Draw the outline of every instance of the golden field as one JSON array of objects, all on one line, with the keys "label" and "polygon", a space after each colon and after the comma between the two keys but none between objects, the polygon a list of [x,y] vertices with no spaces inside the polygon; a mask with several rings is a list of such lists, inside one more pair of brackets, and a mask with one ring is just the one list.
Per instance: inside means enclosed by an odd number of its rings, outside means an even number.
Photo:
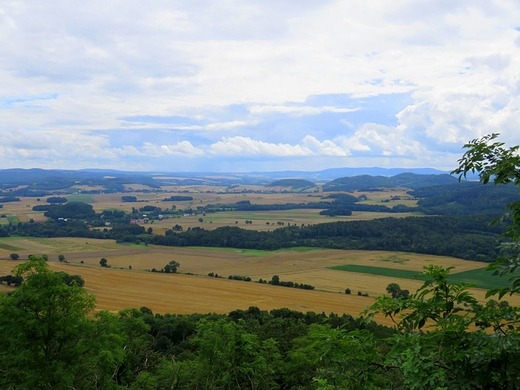
[{"label": "golden field", "polygon": [[[30,238],[0,239],[0,275],[4,275],[21,262],[8,260],[13,247],[23,260],[30,254],[48,254],[51,268],[83,276],[86,289],[97,297],[97,309],[116,311],[126,308],[146,306],[159,313],[179,313],[208,312],[227,313],[235,309],[245,309],[250,306],[257,306],[264,310],[282,307],[303,311],[346,313],[357,315],[373,302],[374,298],[386,293],[386,286],[395,281],[404,289],[414,291],[421,285],[421,281],[333,270],[326,268],[335,265],[353,264],[420,271],[428,264],[437,264],[454,268],[453,273],[485,267],[482,263],[451,258],[398,252],[293,249],[270,252],[234,249],[161,247],[157,246],[124,246],[109,240],[96,240],[76,238],[55,238],[48,239]],[[270,280],[273,275],[277,275],[283,280],[314,285],[317,290],[311,291],[226,279],[230,275],[250,276],[254,282],[260,278]],[[153,268],[160,269],[172,259],[180,263],[179,274],[168,274],[147,272]],[[472,289],[478,299],[484,299],[485,290]],[[111,268],[100,267],[99,260],[104,256]],[[60,263],[56,260],[59,254],[64,254],[68,263]],[[513,297],[507,299],[513,304],[520,305],[520,299]],[[224,278],[213,278],[206,275],[212,271]],[[368,293],[369,297],[357,297],[357,291]],[[346,287],[352,289],[352,295],[343,294]]]}]

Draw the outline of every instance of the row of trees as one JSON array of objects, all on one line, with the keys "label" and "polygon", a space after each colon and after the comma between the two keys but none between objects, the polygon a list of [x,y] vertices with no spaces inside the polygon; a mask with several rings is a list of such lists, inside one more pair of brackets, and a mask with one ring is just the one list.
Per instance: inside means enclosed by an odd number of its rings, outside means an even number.
[{"label": "row of trees", "polygon": [[165,236],[147,234],[144,227],[136,224],[120,223],[105,231],[89,229],[88,225],[81,221],[49,221],[41,224],[27,223],[9,227],[0,227],[0,236],[14,235],[40,237],[78,237],[108,239],[113,239],[124,242],[142,242],[153,244],[171,246],[205,246],[271,250],[290,247],[303,246],[340,249],[387,250],[451,256],[466,259],[482,261],[492,261],[499,252],[499,245],[505,240],[501,235],[506,229],[505,223],[489,227],[490,216],[455,216],[388,218],[366,221],[335,222],[305,226],[290,226],[266,232],[243,229],[236,226],[207,230],[198,227],[182,231],[180,226],[175,230],[168,230]]}]

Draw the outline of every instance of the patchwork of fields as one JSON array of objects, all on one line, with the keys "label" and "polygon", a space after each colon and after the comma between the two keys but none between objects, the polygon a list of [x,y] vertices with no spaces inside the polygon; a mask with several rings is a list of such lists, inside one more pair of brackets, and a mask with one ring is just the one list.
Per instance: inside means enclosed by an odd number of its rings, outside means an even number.
[{"label": "patchwork of fields", "polygon": [[[385,288],[389,283],[396,282],[404,289],[415,291],[423,282],[409,277],[414,273],[422,271],[424,265],[437,264],[453,268],[454,281],[466,281],[472,278],[475,283],[487,282],[492,275],[482,270],[486,264],[452,258],[395,252],[326,250],[299,248],[269,252],[265,251],[212,248],[179,248],[152,246],[122,245],[110,240],[87,240],[79,238],[1,238],[0,243],[0,275],[5,275],[19,262],[9,261],[9,254],[16,251],[24,260],[31,254],[48,254],[53,269],[81,275],[86,280],[86,289],[97,296],[97,308],[116,311],[125,308],[147,306],[155,312],[172,312],[177,313],[210,312],[226,313],[235,309],[244,309],[253,305],[265,310],[282,307],[303,311],[346,313],[357,315],[373,302],[373,298],[386,293]],[[230,275],[250,276],[254,282],[260,278],[269,280],[276,274],[281,280],[309,284],[316,287],[316,291],[309,291],[226,279]],[[147,272],[153,268],[162,269],[171,259],[180,262],[179,274],[167,274]],[[477,297],[483,301],[486,289],[472,289]],[[99,260],[104,256],[111,268],[100,267]],[[58,254],[64,254],[68,263],[57,262]],[[207,276],[211,272],[216,273],[224,278],[215,278]],[[358,291],[369,294],[369,298],[357,296]],[[511,296],[510,302],[519,305],[520,300]],[[343,294],[347,287],[351,289],[352,295]]]},{"label": "patchwork of fields", "polygon": [[[173,193],[157,192],[144,193],[78,194],[67,195],[68,202],[83,202],[91,204],[96,212],[101,212],[105,210],[121,210],[129,213],[134,208],[138,209],[148,205],[158,207],[164,210],[173,208],[180,209],[196,208],[210,204],[228,204],[246,200],[254,204],[266,205],[270,204],[307,203],[323,201],[322,196],[327,196],[319,193],[240,193],[232,192],[226,193],[226,188],[193,186],[167,188]],[[320,209],[294,209],[289,210],[246,212],[233,212],[211,213],[203,217],[203,222],[198,222],[201,215],[183,216],[154,222],[152,226],[155,234],[164,234],[165,229],[170,229],[177,224],[181,225],[184,229],[196,227],[202,227],[206,229],[213,229],[224,226],[238,226],[245,229],[268,231],[280,227],[277,223],[301,225],[323,223],[337,221],[360,220],[388,217],[388,213],[368,212],[355,212],[350,216],[341,216],[331,217],[319,215]],[[32,207],[46,203],[46,197],[39,200],[33,197],[20,197],[20,202],[14,202],[4,203],[0,213],[0,224],[4,224],[33,221],[42,222],[47,219],[42,212],[33,211]],[[416,205],[416,200],[411,200],[404,190],[387,190],[379,192],[354,193],[355,196],[365,195],[368,199],[361,203],[372,204],[380,204],[391,207],[401,203],[412,207]],[[190,195],[194,200],[173,202],[163,200],[172,195],[178,195],[181,190],[183,195]],[[125,195],[137,196],[137,202],[122,202],[121,197]],[[247,187],[242,185],[241,189],[259,191],[268,189],[264,187],[256,186]],[[393,213],[391,217],[404,217],[412,215],[412,213]],[[254,222],[246,225],[246,219]],[[138,190],[137,186],[132,186],[132,190]],[[396,197],[401,200],[391,200]],[[89,189],[83,186],[82,190]],[[100,189],[95,186],[91,189]]]}]

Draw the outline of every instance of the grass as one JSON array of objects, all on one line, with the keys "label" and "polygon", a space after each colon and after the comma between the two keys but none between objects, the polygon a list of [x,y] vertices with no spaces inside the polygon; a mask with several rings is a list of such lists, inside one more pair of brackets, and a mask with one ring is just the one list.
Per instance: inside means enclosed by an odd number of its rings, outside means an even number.
[{"label": "grass", "polygon": [[10,251],[21,251],[25,249],[18,247],[7,244],[0,242],[0,249],[2,249]]},{"label": "grass", "polygon": [[400,256],[393,254],[383,259],[379,259],[376,261],[385,262],[390,262],[398,264],[403,264],[410,261],[409,259],[400,257]]},{"label": "grass", "polygon": [[127,242],[122,242],[117,244],[128,248],[130,248],[147,249],[149,249],[148,246],[147,246],[143,244],[139,244]]},{"label": "grass", "polygon": [[471,270],[458,273],[451,275],[449,280],[453,283],[466,283],[475,285],[480,288],[488,289],[503,288],[507,287],[508,283],[508,279],[512,276],[507,276],[501,277],[493,275],[491,271],[487,271],[486,268],[481,268],[479,269]]},{"label": "grass", "polygon": [[414,271],[397,269],[378,267],[365,266],[361,265],[355,265],[350,264],[346,265],[343,265],[327,267],[330,269],[350,272],[354,272],[374,275],[383,276],[393,277],[407,279],[415,279],[418,272]]},{"label": "grass", "polygon": [[95,199],[89,194],[75,194],[66,196],[67,201],[70,202],[75,202],[92,203],[96,203]]},{"label": "grass", "polygon": [[266,257],[281,253],[290,252],[305,252],[318,251],[322,248],[301,247],[285,248],[271,251],[267,250],[246,249],[232,248],[210,247],[189,246],[185,248],[197,249],[197,250],[201,249],[209,251],[224,252],[228,252],[239,253],[244,256],[261,257]]},{"label": "grass", "polygon": [[[460,284],[464,283],[473,285],[478,288],[487,289],[505,288],[508,284],[508,277],[500,277],[492,275],[492,272],[486,270],[486,268],[481,268],[477,269],[465,271],[457,273],[451,274],[449,278],[449,282],[455,284]],[[424,280],[421,278],[417,278],[418,272],[415,271],[376,267],[356,265],[340,265],[328,267],[330,269],[350,272],[354,272],[373,275],[392,277],[404,279],[413,279]]]},{"label": "grass", "polygon": [[18,217],[14,216],[8,216],[7,219],[8,219],[8,223],[12,224],[13,225],[17,225],[20,221]]}]

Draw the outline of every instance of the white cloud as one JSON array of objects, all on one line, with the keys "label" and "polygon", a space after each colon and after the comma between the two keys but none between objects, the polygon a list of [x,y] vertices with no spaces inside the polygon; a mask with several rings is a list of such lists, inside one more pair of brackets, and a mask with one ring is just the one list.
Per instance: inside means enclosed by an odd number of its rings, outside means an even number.
[{"label": "white cloud", "polygon": [[275,156],[279,157],[298,156],[303,156],[311,154],[310,150],[299,145],[277,144],[254,140],[249,137],[244,137],[239,136],[227,138],[225,137],[220,141],[215,143],[210,146],[210,150],[212,154],[222,156],[238,156],[242,155],[253,156]]},{"label": "white cloud", "polygon": [[315,137],[309,135],[304,138],[302,143],[305,147],[313,152],[313,154],[328,156],[346,156],[350,155],[349,149],[344,149],[340,147],[330,140],[326,140],[320,143]]},{"label": "white cloud", "polygon": [[[131,158],[175,156],[234,155],[275,156],[350,156],[350,163],[358,155],[415,157],[416,164],[437,163],[448,159],[446,153],[472,138],[491,132],[502,132],[506,142],[518,143],[520,80],[519,30],[520,3],[508,0],[469,0],[433,2],[429,0],[289,2],[262,1],[190,2],[152,2],[145,6],[138,0],[49,2],[22,0],[0,4],[0,103],[2,152],[14,166],[27,165],[30,158],[42,165],[87,166],[106,163],[114,167],[128,165]],[[369,117],[333,101],[312,105],[309,96],[342,95],[367,97],[395,93],[411,93],[411,103],[380,119],[376,113]],[[136,117],[188,117],[195,120],[180,124],[123,121],[119,118]],[[112,146],[108,132],[129,129],[140,135],[123,146]],[[159,128],[175,131],[174,144],[169,138],[146,140],[146,131]],[[307,124],[307,117],[334,114],[339,123]],[[349,124],[344,136],[339,136],[341,122]]]},{"label": "white cloud", "polygon": [[210,146],[210,150],[214,155],[251,156],[249,155],[260,156],[291,157],[298,156],[345,156],[349,155],[349,151],[341,148],[329,139],[322,142],[318,141],[315,137],[309,135],[304,138],[300,144],[294,145],[277,143],[278,144],[255,140],[248,137],[237,136],[237,137],[224,138],[220,141],[215,143]]},{"label": "white cloud", "polygon": [[144,143],[142,150],[144,154],[154,157],[159,157],[167,155],[172,155],[190,157],[195,157],[204,155],[204,151],[200,149],[193,146],[190,142],[186,141],[182,141],[178,143],[170,145],[159,145],[148,143]]},{"label": "white cloud", "polygon": [[305,115],[316,115],[324,113],[349,113],[358,111],[361,108],[347,108],[341,107],[323,106],[319,107],[309,106],[298,106],[266,105],[262,106],[258,105],[255,105],[249,108],[249,112],[252,114],[261,114],[280,113],[284,114]]}]

